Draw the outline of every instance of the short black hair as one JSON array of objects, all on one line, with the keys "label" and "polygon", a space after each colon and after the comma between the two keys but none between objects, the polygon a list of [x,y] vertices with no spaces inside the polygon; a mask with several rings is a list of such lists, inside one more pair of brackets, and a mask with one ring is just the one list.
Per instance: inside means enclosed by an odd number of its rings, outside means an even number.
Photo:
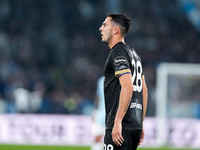
[{"label": "short black hair", "polygon": [[126,16],[122,14],[117,14],[111,13],[107,15],[107,17],[111,17],[111,21],[112,21],[120,26],[121,32],[121,34],[124,36],[127,32],[128,34],[128,32],[130,29],[131,24],[131,20]]}]

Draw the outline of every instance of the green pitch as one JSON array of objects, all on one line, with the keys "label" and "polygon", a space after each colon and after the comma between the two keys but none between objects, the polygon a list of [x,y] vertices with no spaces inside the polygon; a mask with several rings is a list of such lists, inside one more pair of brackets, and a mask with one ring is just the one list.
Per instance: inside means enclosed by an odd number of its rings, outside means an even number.
[{"label": "green pitch", "polygon": [[[88,147],[72,146],[37,146],[33,145],[35,146],[31,145],[0,145],[0,150],[90,150],[90,148]],[[137,150],[190,150],[188,149],[175,149],[161,148],[155,149],[157,148],[148,149],[150,148],[140,148]]]}]

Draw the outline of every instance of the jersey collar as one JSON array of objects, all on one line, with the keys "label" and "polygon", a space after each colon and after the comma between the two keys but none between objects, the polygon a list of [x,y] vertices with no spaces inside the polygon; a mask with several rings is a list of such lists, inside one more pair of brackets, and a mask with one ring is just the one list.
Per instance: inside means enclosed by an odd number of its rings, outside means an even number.
[{"label": "jersey collar", "polygon": [[122,45],[120,44],[125,45],[123,42],[118,42],[118,43],[114,45],[111,49],[112,50],[118,45]]}]

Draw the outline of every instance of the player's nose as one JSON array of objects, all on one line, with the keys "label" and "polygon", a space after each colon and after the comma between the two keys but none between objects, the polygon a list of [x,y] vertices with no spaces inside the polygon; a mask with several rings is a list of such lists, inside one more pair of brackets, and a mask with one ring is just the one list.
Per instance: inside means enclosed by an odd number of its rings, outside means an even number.
[{"label": "player's nose", "polygon": [[99,29],[99,31],[102,31],[102,25]]}]

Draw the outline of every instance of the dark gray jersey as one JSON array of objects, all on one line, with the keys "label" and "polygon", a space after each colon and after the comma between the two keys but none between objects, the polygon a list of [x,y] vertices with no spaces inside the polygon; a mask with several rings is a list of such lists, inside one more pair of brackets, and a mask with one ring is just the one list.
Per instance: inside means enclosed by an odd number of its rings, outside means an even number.
[{"label": "dark gray jersey", "polygon": [[143,115],[143,107],[142,86],[142,76],[143,74],[142,69],[141,60],[137,53],[132,49],[128,46],[121,42],[118,42],[112,49],[108,57],[104,67],[104,78],[105,76],[104,87],[105,102],[106,112],[106,127],[107,129],[111,129],[113,127],[116,113],[118,108],[120,94],[121,88],[119,81],[119,77],[123,75],[124,74],[130,73],[132,75],[132,79],[134,88],[132,97],[131,102],[127,111],[122,121],[122,128],[125,129],[142,129]]}]

